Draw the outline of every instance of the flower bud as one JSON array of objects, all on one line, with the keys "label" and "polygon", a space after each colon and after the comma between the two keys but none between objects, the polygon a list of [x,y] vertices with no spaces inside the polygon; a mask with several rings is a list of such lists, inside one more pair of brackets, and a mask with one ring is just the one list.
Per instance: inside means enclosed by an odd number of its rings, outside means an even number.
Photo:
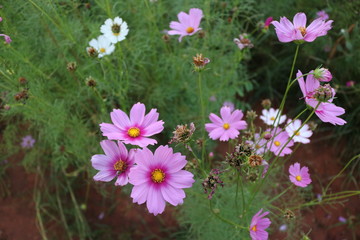
[{"label": "flower bud", "polygon": [[90,87],[95,87],[97,84],[95,80],[90,76],[91,77],[86,78],[86,85]]},{"label": "flower bud", "polygon": [[168,43],[170,40],[170,36],[168,34],[164,34],[162,37],[162,40],[166,43]]},{"label": "flower bud", "polygon": [[264,136],[265,141],[266,140],[270,140],[272,138],[272,134],[270,133],[265,133]]},{"label": "flower bud", "polygon": [[328,82],[331,81],[332,77],[332,75],[330,71],[328,69],[324,68],[316,68],[313,73],[315,78],[320,81],[324,82]]},{"label": "flower bud", "polygon": [[18,81],[21,85],[25,85],[27,82],[26,78],[24,77],[19,77]]},{"label": "flower bud", "polygon": [[326,85],[320,86],[316,89],[314,95],[312,96],[320,102],[327,102],[331,99],[333,98],[333,90],[329,84],[324,84]]},{"label": "flower bud", "polygon": [[88,54],[90,57],[94,57],[94,58],[98,56],[98,51],[93,47],[87,47],[86,49]]},{"label": "flower bud", "polygon": [[6,103],[3,107],[5,111],[6,110],[7,111],[11,109],[11,106],[7,104]]},{"label": "flower bud", "polygon": [[253,121],[258,116],[255,111],[251,110],[249,111],[247,111],[246,116],[246,117],[249,121]]},{"label": "flower bud", "polygon": [[270,110],[271,104],[271,100],[269,99],[266,99],[262,100],[261,104],[263,108],[268,110],[269,108]]}]

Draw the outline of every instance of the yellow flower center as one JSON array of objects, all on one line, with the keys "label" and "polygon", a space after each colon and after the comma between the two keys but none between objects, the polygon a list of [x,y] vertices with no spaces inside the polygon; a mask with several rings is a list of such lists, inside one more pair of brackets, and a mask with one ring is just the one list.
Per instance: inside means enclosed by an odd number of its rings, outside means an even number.
[{"label": "yellow flower center", "polygon": [[275,117],[271,117],[270,120],[274,121],[275,119]]},{"label": "yellow flower center", "polygon": [[160,169],[155,169],[151,174],[151,178],[154,183],[160,183],[164,181],[165,177],[165,173]]},{"label": "yellow flower center", "polygon": [[299,131],[295,131],[295,135],[298,136],[300,135]]},{"label": "yellow flower center", "polygon": [[255,148],[258,149],[260,148],[260,145],[258,144],[256,144]]},{"label": "yellow flower center", "polygon": [[194,28],[192,27],[188,27],[186,30],[187,33],[189,34],[193,32],[194,32]]},{"label": "yellow flower center", "polygon": [[296,179],[297,181],[301,181],[302,179],[303,178],[299,175],[295,177],[297,178]]},{"label": "yellow flower center", "polygon": [[119,33],[113,33],[114,36],[119,36],[121,34]]},{"label": "yellow flower center", "polygon": [[223,124],[223,128],[226,130],[230,128],[230,125],[228,123],[224,123],[226,124]]},{"label": "yellow flower center", "polygon": [[278,141],[276,141],[274,142],[275,146],[280,146],[282,144]]},{"label": "yellow flower center", "polygon": [[257,230],[257,228],[255,224],[251,229],[252,231],[256,232]]},{"label": "yellow flower center", "polygon": [[128,131],[128,135],[133,138],[135,138],[139,136],[140,134],[140,129],[136,127],[131,127]]},{"label": "yellow flower center", "polygon": [[306,28],[304,27],[300,27],[297,29],[299,29],[303,37],[304,37],[307,32],[306,33]]},{"label": "yellow flower center", "polygon": [[105,53],[106,51],[106,49],[105,48],[101,48],[98,50],[102,53]]},{"label": "yellow flower center", "polygon": [[121,173],[125,171],[127,169],[127,165],[125,161],[121,160],[119,160],[113,165],[115,166],[113,166],[115,170],[121,172]]}]

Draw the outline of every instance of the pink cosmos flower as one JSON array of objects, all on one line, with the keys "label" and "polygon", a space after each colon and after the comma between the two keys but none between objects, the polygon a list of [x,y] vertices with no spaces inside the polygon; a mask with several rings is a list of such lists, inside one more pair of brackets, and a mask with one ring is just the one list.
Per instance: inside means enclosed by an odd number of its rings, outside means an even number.
[{"label": "pink cosmos flower", "polygon": [[304,167],[300,168],[300,164],[297,162],[289,167],[289,173],[290,173],[289,177],[291,182],[300,187],[305,187],[311,183],[312,181],[308,172],[308,167]]},{"label": "pink cosmos flower", "polygon": [[212,113],[208,116],[212,123],[205,124],[205,128],[209,133],[209,137],[214,140],[219,139],[220,137],[220,141],[228,141],[229,139],[233,139],[237,138],[240,133],[239,130],[246,129],[247,125],[246,121],[242,120],[243,114],[241,110],[236,110],[231,113],[230,107],[224,106],[220,109],[221,118]]},{"label": "pink cosmos flower", "polygon": [[183,188],[190,188],[194,182],[193,174],[182,169],[186,164],[187,162],[184,156],[179,153],[173,153],[173,149],[167,146],[160,146],[155,150],[154,154],[147,148],[138,151],[135,157],[136,166],[132,168],[129,177],[130,183],[134,185],[131,195],[134,203],[142,204],[146,202],[149,212],[155,215],[160,214],[165,210],[165,201],[175,206],[182,204],[185,197],[185,193]]},{"label": "pink cosmos flower", "polygon": [[[285,155],[293,153],[291,152],[293,151],[289,148],[292,147],[294,145],[294,141],[292,140],[289,141],[289,143],[287,143],[289,139],[289,136],[287,132],[286,131],[284,132],[281,128],[277,128],[275,134],[273,130],[271,135],[275,136],[274,139],[269,140],[267,144],[267,148],[276,155],[278,155],[281,157]],[[281,150],[284,146],[284,148],[281,152]],[[271,130],[266,130],[269,131]]]},{"label": "pink cosmos flower", "polygon": [[331,20],[325,22],[325,21],[319,18],[315,19],[307,28],[306,25],[307,19],[305,13],[298,13],[294,16],[292,24],[286,17],[280,17],[280,22],[276,21],[270,22],[275,26],[275,30],[277,35],[280,42],[289,42],[302,40],[308,42],[312,42],[318,37],[326,35],[328,30],[329,30],[333,27],[331,25],[333,21]]},{"label": "pink cosmos flower", "polygon": [[316,13],[317,17],[321,19],[322,20],[327,21],[325,20],[329,19],[329,15],[323,10],[322,10],[320,11],[319,11]]},{"label": "pink cosmos flower", "polygon": [[137,150],[133,149],[128,152],[125,146],[122,142],[118,141],[117,144],[115,142],[108,140],[102,140],[100,144],[105,154],[106,155],[100,154],[92,156],[91,161],[94,168],[100,171],[92,178],[96,181],[108,182],[117,177],[115,184],[117,186],[125,186],[128,182],[128,175],[135,162],[134,155]]},{"label": "pink cosmos flower", "polygon": [[182,39],[185,36],[190,36],[202,29],[200,28],[199,28],[201,20],[203,16],[203,13],[201,9],[195,8],[191,8],[188,15],[184,12],[179,12],[178,17],[179,22],[172,21],[170,24],[170,28],[173,30],[168,31],[169,36],[170,35],[180,35],[179,40],[180,43]]},{"label": "pink cosmos flower", "polygon": [[264,218],[265,216],[269,214],[269,212],[266,212],[262,213],[263,209],[262,208],[259,212],[254,215],[251,221],[250,227],[249,232],[250,230],[250,235],[252,239],[253,240],[267,240],[268,238],[268,232],[265,231],[265,229],[269,227],[271,223],[270,219],[268,218]]},{"label": "pink cosmos flower", "polygon": [[9,36],[4,34],[0,34],[0,36],[4,37],[6,43],[8,44],[12,42],[12,40]]},{"label": "pink cosmos flower", "polygon": [[33,148],[34,145],[36,141],[31,135],[28,135],[24,137],[23,136],[21,144],[22,148],[26,148],[28,149]]},{"label": "pink cosmos flower", "polygon": [[258,133],[255,133],[254,136],[254,141],[247,140],[246,143],[248,144],[255,149],[255,153],[259,155],[261,155],[265,153],[265,147],[267,140],[261,137],[262,136]]},{"label": "pink cosmos flower", "polygon": [[327,101],[329,102],[322,102],[319,104],[319,100],[315,99],[314,95],[316,91],[320,86],[320,82],[314,78],[312,74],[306,76],[306,83],[303,77],[299,77],[303,75],[301,71],[299,70],[296,76],[298,78],[298,82],[306,102],[308,105],[314,108],[319,105],[314,113],[324,122],[328,122],[334,125],[343,125],[347,122],[337,116],[339,116],[345,113],[345,111],[343,108],[339,107],[332,103],[333,98],[335,95],[335,91],[336,90],[332,89],[332,98]]},{"label": "pink cosmos flower", "polygon": [[120,140],[127,144],[137,145],[141,147],[145,147],[148,145],[152,145],[157,143],[157,141],[153,139],[147,138],[153,135],[161,132],[165,128],[163,127],[164,121],[158,121],[159,114],[156,109],[152,109],[149,113],[145,115],[145,105],[141,103],[136,103],[138,104],[134,104],[130,111],[130,120],[126,113],[118,109],[114,109],[110,114],[113,124],[103,123],[100,124],[100,128],[104,136],[111,140]]}]

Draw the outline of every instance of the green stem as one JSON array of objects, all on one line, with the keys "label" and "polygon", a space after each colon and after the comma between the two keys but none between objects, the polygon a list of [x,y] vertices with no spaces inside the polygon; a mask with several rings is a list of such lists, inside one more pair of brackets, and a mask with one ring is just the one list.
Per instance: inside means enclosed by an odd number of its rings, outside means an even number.
[{"label": "green stem", "polygon": [[[205,108],[203,99],[202,86],[202,75],[199,71],[198,76],[198,83],[199,95],[201,111],[202,125],[201,130],[202,128],[202,146],[201,157],[203,165],[206,165],[205,164],[204,162],[205,158]],[[203,166],[204,169],[205,166]]]},{"label": "green stem", "polygon": [[212,213],[214,215],[219,219],[225,223],[232,225],[237,228],[245,229],[248,230],[248,228],[244,227],[233,222],[225,218],[214,212],[213,208],[212,207],[212,202],[213,201],[209,200],[209,206],[210,210]]},{"label": "green stem", "polygon": [[292,186],[291,184],[288,188],[287,188],[282,192],[267,202],[268,203],[270,203],[276,200],[286,193]]}]

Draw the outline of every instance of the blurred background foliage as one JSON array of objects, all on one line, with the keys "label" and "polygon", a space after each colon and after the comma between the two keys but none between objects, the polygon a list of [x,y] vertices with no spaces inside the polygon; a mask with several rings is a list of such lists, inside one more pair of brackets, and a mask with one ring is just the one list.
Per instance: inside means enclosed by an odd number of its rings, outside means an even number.
[{"label": "blurred background foliage", "polygon": [[[40,231],[45,236],[54,237],[43,222],[54,220],[67,231],[69,238],[76,236],[82,239],[99,239],[99,231],[91,229],[81,210],[82,204],[87,205],[87,196],[77,196],[73,193],[90,187],[94,173],[90,163],[91,156],[102,152],[98,142],[102,139],[98,124],[102,122],[110,122],[109,114],[114,107],[128,111],[135,102],[146,103],[147,109],[157,108],[161,119],[165,121],[165,131],[157,137],[159,144],[167,144],[175,125],[193,122],[199,126],[201,116],[198,101],[197,74],[193,72],[192,57],[199,53],[210,59],[209,69],[203,73],[204,98],[217,101],[206,101],[207,107],[206,113],[218,112],[224,101],[231,101],[243,111],[258,106],[261,99],[270,98],[276,103],[281,99],[288,76],[295,48],[294,44],[279,43],[272,28],[264,33],[258,24],[271,15],[277,20],[282,16],[290,18],[297,12],[304,11],[310,20],[315,18],[317,10],[326,10],[334,21],[333,28],[327,36],[317,39],[314,43],[303,45],[296,65],[305,73],[320,65],[328,67],[333,74],[338,93],[336,103],[346,109],[345,119],[350,123],[342,127],[332,128],[337,130],[331,137],[337,141],[344,137],[350,147],[360,143],[360,85],[357,81],[360,71],[359,1],[286,0],[268,1],[244,0],[164,1],[151,2],[147,0],[122,1],[110,0],[101,1],[63,0],[14,0],[3,3],[0,14],[4,21],[0,24],[1,32],[10,35],[13,41],[10,45],[2,45],[0,53],[1,125],[1,138],[0,160],[4,160],[20,150],[20,141],[23,136],[30,134],[37,140],[35,147],[27,152],[22,163],[27,169],[38,173],[37,189],[34,194]],[[100,35],[100,27],[106,19],[119,16],[128,23],[130,32],[125,40],[117,44],[114,53],[101,59],[94,59],[87,56],[86,49],[90,40]],[[194,7],[201,8],[205,16],[201,23],[202,33],[184,39],[180,44],[175,36],[165,37],[170,21],[177,21],[176,14]],[[186,227],[184,231],[198,237],[209,238],[197,233],[210,228],[220,234],[223,229],[211,225],[201,226],[193,219],[194,226],[186,225],[189,219],[203,216],[204,209],[195,207],[198,201],[185,202],[182,218]],[[240,51],[233,42],[234,38],[245,32],[254,34],[250,37],[256,47]],[[299,105],[300,92],[293,87],[288,112],[294,113]],[[25,90],[29,98],[18,101],[13,96]],[[345,157],[354,155],[358,149],[351,147],[344,149]],[[90,77],[96,81],[96,87],[90,87],[86,84]],[[76,71],[68,70],[68,63],[76,62]],[[321,124],[320,129],[328,132],[331,125]],[[20,77],[26,78],[27,82],[24,86],[18,82]],[[230,188],[222,193],[227,199],[231,193]],[[356,81],[353,87],[346,86],[347,81]]]}]

